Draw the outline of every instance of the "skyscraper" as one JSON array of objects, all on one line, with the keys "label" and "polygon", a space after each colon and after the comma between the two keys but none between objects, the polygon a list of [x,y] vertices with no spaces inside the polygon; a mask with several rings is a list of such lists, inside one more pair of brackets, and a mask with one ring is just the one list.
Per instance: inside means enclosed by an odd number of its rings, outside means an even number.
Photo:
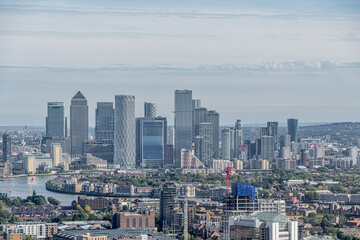
[{"label": "skyscraper", "polygon": [[237,120],[235,124],[234,133],[234,138],[235,154],[234,158],[239,158],[240,152],[240,146],[243,145],[244,142],[243,137],[243,131],[242,124],[241,120]]},{"label": "skyscraper", "polygon": [[162,167],[164,163],[164,146],[167,140],[166,135],[167,122],[166,118],[160,117],[155,118],[145,117],[140,118],[136,118],[136,153],[137,165],[139,166],[152,168],[157,167]]},{"label": "skyscraper", "polygon": [[285,157],[282,154],[282,149],[285,148],[290,148],[291,146],[290,135],[280,135],[279,145],[280,147],[280,156],[283,157]]},{"label": "skyscraper", "polygon": [[206,116],[206,122],[211,123],[212,125],[213,131],[212,129],[213,141],[212,145],[213,149],[213,156],[211,156],[215,159],[219,159],[219,113],[213,110],[209,110],[211,111],[207,111]]},{"label": "skyscraper", "polygon": [[230,128],[226,128],[222,130],[222,143],[221,147],[222,151],[222,159],[226,160],[230,160],[231,156],[230,157],[231,151],[231,132],[230,134],[231,130]]},{"label": "skyscraper", "polygon": [[178,168],[180,165],[180,149],[186,149],[190,150],[192,147],[192,138],[193,134],[192,129],[193,121],[192,117],[193,113],[192,102],[192,90],[175,90],[175,112],[175,117],[174,121],[175,125],[175,163]]},{"label": "skyscraper", "polygon": [[198,135],[199,130],[198,129],[198,124],[201,123],[206,122],[206,119],[207,109],[203,107],[198,108],[194,109],[194,115],[193,113],[194,121],[194,126],[193,130],[194,132],[194,136]]},{"label": "skyscraper", "polygon": [[298,124],[298,119],[294,119],[292,118],[287,120],[288,136],[289,134],[291,138],[291,142],[297,142],[298,138],[297,134]]},{"label": "skyscraper", "polygon": [[175,220],[173,214],[174,216],[174,208],[179,205],[176,199],[177,197],[177,188],[175,184],[173,183],[167,183],[162,186],[162,187],[160,195],[160,222],[162,226],[162,230],[166,232],[165,229],[169,229],[168,231],[174,228]]},{"label": "skyscraper", "polygon": [[267,135],[269,136],[273,136],[274,142],[274,150],[277,151],[278,149],[278,122],[267,122]]},{"label": "skyscraper", "polygon": [[136,133],[135,128],[135,96],[125,95],[115,95],[115,103],[114,126],[114,159],[113,164],[118,167],[122,169],[127,169],[135,167],[135,161],[136,157],[135,150],[136,147],[135,138]]},{"label": "skyscraper", "polygon": [[11,153],[12,155],[11,146],[11,135],[8,133],[4,133],[2,137],[3,148],[2,151],[3,158],[3,162],[7,163],[11,163]]},{"label": "skyscraper", "polygon": [[274,159],[274,140],[273,136],[262,136],[261,139],[261,158],[270,161],[268,162],[272,162]]},{"label": "skyscraper", "polygon": [[156,115],[156,107],[155,103],[151,102],[144,102],[144,117],[152,117],[152,118],[156,117],[157,113]]},{"label": "skyscraper", "polygon": [[70,113],[70,124],[71,146],[71,154],[78,155],[82,154],[82,146],[83,142],[88,140],[88,108],[87,101],[83,94],[79,90],[71,100]]},{"label": "skyscraper", "polygon": [[97,104],[97,108],[95,114],[96,114],[95,119],[96,119],[95,126],[95,138],[96,140],[100,140],[101,142],[106,143],[112,144],[114,139],[114,114],[113,103],[111,102],[98,102]]},{"label": "skyscraper", "polygon": [[65,126],[64,107],[64,103],[62,102],[48,102],[47,108],[48,114],[46,118],[46,137],[65,137]]},{"label": "skyscraper", "polygon": [[213,124],[204,122],[205,123],[199,123],[198,126],[198,135],[195,137],[197,141],[195,141],[195,149],[198,151],[195,151],[195,156],[199,158],[199,159],[204,165],[209,166],[209,163],[212,158],[213,149],[212,146],[212,125]]}]

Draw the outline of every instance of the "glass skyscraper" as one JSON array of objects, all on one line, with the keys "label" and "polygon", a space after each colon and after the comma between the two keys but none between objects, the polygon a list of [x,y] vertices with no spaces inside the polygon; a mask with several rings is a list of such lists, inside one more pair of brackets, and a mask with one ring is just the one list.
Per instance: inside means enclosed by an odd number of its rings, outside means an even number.
[{"label": "glass skyscraper", "polygon": [[243,145],[244,142],[243,137],[243,131],[242,124],[241,120],[238,119],[235,124],[234,133],[234,148],[235,148],[234,152],[235,156],[234,157],[238,159],[240,154],[240,146]]},{"label": "glass skyscraper", "polygon": [[135,96],[127,95],[115,95],[115,103],[114,126],[114,159],[113,164],[121,169],[126,169],[135,168],[135,164],[136,156],[135,151],[136,146],[135,137],[136,133],[135,128]]},{"label": "glass skyscraper", "polygon": [[3,148],[2,151],[3,158],[3,162],[10,163],[11,163],[11,153],[12,155],[11,148],[11,135],[8,133],[4,133],[2,137]]},{"label": "glass skyscraper", "polygon": [[65,132],[65,125],[64,106],[65,106],[63,102],[48,102],[47,107],[47,114],[48,114],[46,118],[46,137],[65,137],[66,133]]},{"label": "glass skyscraper", "polygon": [[145,102],[144,105],[144,117],[156,117],[156,107],[155,103],[151,102]]},{"label": "glass skyscraper", "polygon": [[192,129],[193,121],[192,92],[191,90],[175,90],[175,94],[174,98],[175,102],[174,107],[175,105],[175,117],[174,121],[175,125],[175,164],[178,168],[180,165],[180,150],[183,149],[192,150],[192,138],[193,134]]},{"label": "glass skyscraper", "polygon": [[219,113],[213,110],[209,110],[211,111],[207,111],[206,116],[206,122],[208,122],[212,124],[213,132],[212,130],[213,141],[212,145],[213,149],[213,156],[211,156],[215,159],[219,159]]},{"label": "glass skyscraper", "polygon": [[142,138],[141,145],[142,167],[162,167],[164,163],[164,121],[154,120],[146,120],[142,122]]},{"label": "glass skyscraper", "polygon": [[97,105],[96,113],[95,132],[95,139],[100,141],[104,143],[107,143],[112,144],[114,139],[114,114],[113,103],[111,102],[98,102]]},{"label": "glass skyscraper", "polygon": [[298,126],[298,119],[294,119],[292,118],[287,120],[288,135],[290,135],[291,141],[292,142],[297,142],[297,138],[298,138],[297,134]]},{"label": "glass skyscraper", "polygon": [[269,136],[273,136],[274,144],[274,150],[277,151],[279,146],[278,145],[278,122],[267,122],[267,135]]},{"label": "glass skyscraper", "polygon": [[71,154],[76,155],[82,155],[82,148],[83,142],[88,140],[88,108],[87,101],[83,94],[79,90],[71,100],[70,113],[70,124],[71,146]]}]

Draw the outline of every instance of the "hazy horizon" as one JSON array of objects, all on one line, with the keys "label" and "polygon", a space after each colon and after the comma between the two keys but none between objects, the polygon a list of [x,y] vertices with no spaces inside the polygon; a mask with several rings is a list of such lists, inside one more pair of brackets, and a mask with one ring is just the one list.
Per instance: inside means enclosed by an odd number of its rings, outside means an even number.
[{"label": "hazy horizon", "polygon": [[69,117],[70,100],[79,89],[88,100],[90,126],[94,126],[96,102],[113,101],[116,94],[136,95],[136,116],[143,116],[143,101],[155,102],[160,116],[168,117],[169,125],[173,124],[174,89],[193,89],[193,98],[202,99],[202,106],[220,112],[220,125],[230,124],[239,118],[245,123],[260,123],[270,121],[284,122],[288,118],[297,118],[302,122],[356,122],[360,117],[360,102],[358,97],[360,65],[360,1],[270,1],[172,1],[117,1],[113,0],[97,1],[6,1],[0,2],[0,125],[45,125],[48,101],[63,101],[66,105],[65,115]]}]

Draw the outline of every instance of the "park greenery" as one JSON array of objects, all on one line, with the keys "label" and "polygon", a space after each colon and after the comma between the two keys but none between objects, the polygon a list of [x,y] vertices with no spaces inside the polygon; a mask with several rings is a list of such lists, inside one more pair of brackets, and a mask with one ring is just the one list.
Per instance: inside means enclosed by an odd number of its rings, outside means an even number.
[{"label": "park greenery", "polygon": [[[283,183],[289,180],[305,180],[307,181],[303,184],[307,191],[328,190],[334,193],[360,193],[360,172],[355,170],[335,170],[331,166],[319,168],[317,172],[299,172],[277,169],[271,172],[243,172],[231,175],[230,180],[233,182],[250,182],[254,186],[260,189],[265,190],[273,188],[278,191],[290,191]],[[163,174],[161,173],[155,173],[144,176],[144,175],[137,176],[127,175],[104,175],[94,178],[83,178],[82,181],[88,181],[94,183],[98,182],[105,183],[117,183],[129,185],[133,185],[139,187],[158,187],[168,182],[174,182],[182,184],[201,184],[205,188],[211,185],[226,186],[226,181],[225,172],[221,174],[212,174],[208,175],[204,174],[183,174],[170,171]],[[328,185],[322,185],[320,184],[315,187],[310,185],[309,182],[312,181],[318,182],[328,180],[338,181],[340,184]],[[262,191],[261,194],[266,198],[271,197],[267,191]],[[316,200],[319,196],[313,196],[312,199]]]}]

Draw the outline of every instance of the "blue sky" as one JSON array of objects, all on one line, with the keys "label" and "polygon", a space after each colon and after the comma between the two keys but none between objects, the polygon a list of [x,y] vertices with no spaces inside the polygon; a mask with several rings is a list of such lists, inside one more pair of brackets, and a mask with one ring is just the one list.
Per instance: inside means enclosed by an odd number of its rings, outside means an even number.
[{"label": "blue sky", "polygon": [[44,125],[47,101],[63,101],[69,106],[71,98],[78,90],[82,91],[89,101],[90,113],[90,125],[94,125],[94,111],[97,101],[114,101],[114,94],[134,94],[136,98],[136,115],[143,115],[143,101],[154,101],[158,106],[158,114],[169,118],[170,124],[173,119],[173,93],[175,89],[192,89],[194,98],[202,98],[202,105],[220,112],[222,124],[229,124],[240,118],[246,123],[255,123],[273,120],[283,122],[290,117],[296,117],[305,122],[358,121],[360,117],[359,85],[360,55],[360,1],[157,1],[54,1],[0,1],[0,125]]}]

